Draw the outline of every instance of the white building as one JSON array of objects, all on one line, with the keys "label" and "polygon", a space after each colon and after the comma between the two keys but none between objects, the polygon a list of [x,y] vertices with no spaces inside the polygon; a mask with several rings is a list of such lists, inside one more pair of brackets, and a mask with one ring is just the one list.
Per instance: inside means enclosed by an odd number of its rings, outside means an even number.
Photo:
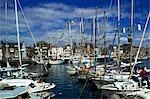
[{"label": "white building", "polygon": [[64,58],[65,59],[71,59],[72,55],[72,50],[70,45],[69,45],[65,47],[64,52],[64,56],[63,54]]},{"label": "white building", "polygon": [[64,51],[62,47],[52,47],[51,52],[51,54],[49,50],[49,54],[47,55],[49,55],[54,59],[61,59],[63,55]]}]

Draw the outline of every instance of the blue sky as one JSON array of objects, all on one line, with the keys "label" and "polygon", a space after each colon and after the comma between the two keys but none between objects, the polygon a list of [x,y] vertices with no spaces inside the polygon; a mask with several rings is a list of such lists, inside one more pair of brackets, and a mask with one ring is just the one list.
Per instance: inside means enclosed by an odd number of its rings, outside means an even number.
[{"label": "blue sky", "polygon": [[[106,11],[106,13],[108,20],[106,27],[107,37],[108,43],[112,43],[111,42],[114,36],[114,27],[116,27],[117,23],[117,0],[20,0],[23,10],[28,21],[33,34],[36,41],[43,40],[47,41],[52,43],[54,41],[53,38],[55,38],[55,43],[60,44],[65,43],[65,44],[69,43],[69,36],[67,31],[66,26],[67,21],[71,19],[72,20],[74,21],[72,25],[72,34],[73,40],[78,42],[79,40],[79,19],[82,15],[84,18],[84,23],[85,31],[84,36],[87,40],[88,41],[90,40],[91,30],[91,21],[90,21],[94,16],[95,18],[95,8],[98,7],[98,14],[100,26],[100,32],[101,38],[103,35],[103,12]],[[146,20],[148,13],[150,10],[150,1],[148,0],[134,0],[134,33],[133,35],[135,44],[138,45]],[[131,0],[120,0],[121,14],[121,30],[121,43],[127,43],[127,34],[122,33],[122,28],[124,27],[128,27],[130,24],[130,19]],[[8,23],[7,27],[8,35],[8,41],[13,42],[17,41],[16,38],[15,17],[13,0],[8,0]],[[31,37],[28,29],[24,19],[21,13],[20,9],[18,9],[19,19],[19,26],[21,38],[21,41],[25,41],[27,45],[29,45],[33,44],[33,41]],[[5,40],[6,36],[5,34],[6,24],[5,25],[4,7],[3,0],[1,1],[0,2],[0,13],[1,11],[0,20],[0,31],[1,33],[0,40]],[[148,25],[148,27],[145,38],[145,44],[149,44],[147,43],[150,42],[150,25]],[[137,31],[137,25],[140,23],[142,26],[142,31],[140,32]],[[110,3],[112,3],[111,9],[109,9]]]}]

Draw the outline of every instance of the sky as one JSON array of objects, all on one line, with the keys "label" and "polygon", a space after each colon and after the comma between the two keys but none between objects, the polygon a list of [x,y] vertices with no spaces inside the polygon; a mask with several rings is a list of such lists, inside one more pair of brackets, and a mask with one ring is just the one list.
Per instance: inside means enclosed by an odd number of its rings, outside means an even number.
[{"label": "sky", "polygon": [[[18,10],[19,26],[20,38],[21,42],[25,41],[26,45],[31,45],[34,43],[27,25],[20,8],[19,3],[20,3],[22,9],[27,20],[28,24],[36,42],[42,40],[59,45],[65,45],[69,44],[69,34],[67,28],[67,23],[70,19],[72,22],[71,26],[72,32],[72,41],[75,42],[80,42],[79,27],[80,17],[84,17],[84,32],[83,36],[84,42],[90,42],[92,30],[91,27],[92,20],[95,16],[95,9],[97,8],[98,19],[100,35],[101,39],[101,44],[103,44],[103,39],[102,39],[104,32],[104,11],[106,12],[106,16],[108,20],[106,24],[106,34],[107,44],[111,44],[113,40],[115,33],[115,29],[117,26],[117,0],[17,0],[18,2]],[[0,3],[0,40],[6,41],[7,38],[9,42],[17,42],[16,33],[15,15],[14,8],[14,0],[9,0],[7,1],[8,5],[7,16],[7,26],[5,20],[6,18],[4,4],[5,0],[1,0]],[[133,38],[133,42],[135,45],[139,45],[139,42],[144,29],[145,24],[148,14],[150,10],[150,1],[148,0],[134,0],[134,13]],[[127,28],[130,26],[131,6],[131,0],[120,0],[120,31],[121,39],[120,37],[121,44],[128,43],[127,39],[128,35],[122,31],[124,27]],[[150,43],[150,24],[149,22],[147,29],[143,45],[145,46],[149,45],[150,47],[149,41]],[[138,24],[141,24],[142,30],[140,31],[139,32],[137,28]],[[8,34],[6,38],[6,36],[6,29]]]}]

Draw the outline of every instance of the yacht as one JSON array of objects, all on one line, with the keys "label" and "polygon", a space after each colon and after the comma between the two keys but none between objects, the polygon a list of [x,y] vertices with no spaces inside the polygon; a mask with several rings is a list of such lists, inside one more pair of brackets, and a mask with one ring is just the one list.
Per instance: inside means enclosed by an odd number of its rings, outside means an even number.
[{"label": "yacht", "polygon": [[[108,97],[113,93],[115,93],[120,96],[136,96],[134,95],[142,96],[142,95],[146,97],[150,94],[150,89],[147,88],[147,84],[144,86],[140,87],[140,83],[135,81],[131,79],[127,79],[123,81],[117,81],[113,83],[105,85],[104,84],[101,88],[102,90],[102,94],[107,97]],[[144,99],[146,99],[145,97]]]},{"label": "yacht", "polygon": [[0,87],[0,98],[3,99],[9,99],[7,98],[11,99],[9,98],[13,99],[11,98],[15,99],[13,98],[17,99],[25,97],[23,98],[29,98],[29,95],[26,89],[26,87],[20,87],[10,86],[7,84],[2,84],[1,82]]},{"label": "yacht", "polygon": [[53,83],[46,83],[38,81],[34,81],[29,79],[2,79],[0,82],[1,83],[9,84],[11,86],[23,86],[29,88],[27,89],[29,93],[41,92],[46,91],[47,91],[54,88],[55,86],[55,84]]},{"label": "yacht", "polygon": [[65,63],[64,62],[64,60],[60,59],[50,59],[48,62],[48,64],[53,65],[57,65]]},{"label": "yacht", "polygon": [[11,86],[7,84],[1,83],[0,84],[0,98],[3,99],[42,99],[40,98],[45,99],[50,99],[50,94],[46,93],[38,94],[40,93],[28,93],[27,88],[28,87],[19,86],[21,87],[15,86]]},{"label": "yacht", "polygon": [[0,69],[0,76],[3,78],[22,78],[23,76],[26,77],[28,76],[28,72],[27,74],[24,70],[26,69],[24,68],[20,68],[22,67],[17,68],[13,67],[3,67],[1,68]]}]

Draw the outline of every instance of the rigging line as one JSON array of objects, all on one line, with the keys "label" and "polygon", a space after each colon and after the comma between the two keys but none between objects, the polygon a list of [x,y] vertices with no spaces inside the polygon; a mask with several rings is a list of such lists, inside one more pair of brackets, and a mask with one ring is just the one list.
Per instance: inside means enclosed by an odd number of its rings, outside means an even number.
[{"label": "rigging line", "polygon": [[[111,0],[110,3],[108,11],[110,11],[111,8],[113,3],[113,0]],[[107,23],[109,18],[106,18],[106,23]],[[114,23],[114,18],[113,21]]]},{"label": "rigging line", "polygon": [[33,34],[30,27],[28,22],[24,13],[21,5],[19,1],[20,0],[17,0],[21,11],[25,20],[26,23],[30,33],[35,44],[36,44],[35,40],[33,36]]},{"label": "rigging line", "polygon": [[85,83],[79,96],[78,99],[80,99],[81,96],[88,82],[88,80],[87,78]]},{"label": "rigging line", "polygon": [[[111,0],[110,3],[108,10],[109,12],[111,8],[113,3],[113,0]],[[106,25],[107,23],[109,18],[110,17],[106,18]],[[104,30],[103,28],[103,35],[105,31]]]},{"label": "rigging line", "polygon": [[111,48],[110,49],[109,56],[108,60],[109,58],[108,62],[110,63],[110,60],[113,48],[115,44],[115,41],[117,33],[116,31],[115,34],[112,44]]},{"label": "rigging line", "polygon": [[67,37],[64,41],[68,43],[69,45],[70,43],[70,38],[69,40],[70,37],[68,32],[68,21],[65,26],[64,31],[66,33],[68,33],[68,35],[65,37]]},{"label": "rigging line", "polygon": [[100,99],[102,99],[103,93],[103,92],[102,90],[100,97]]},{"label": "rigging line", "polygon": [[[110,10],[112,6],[113,0],[111,0],[110,3],[108,11],[110,11]],[[107,17],[106,22],[107,24],[108,19]]]},{"label": "rigging line", "polygon": [[[27,27],[30,33],[36,47],[38,47],[34,38],[33,33],[31,30],[30,26],[25,15],[21,5],[19,0],[17,0],[18,3],[22,14],[24,18],[27,25]],[[41,56],[41,52],[38,50],[39,55]]]},{"label": "rigging line", "polygon": [[92,86],[94,82],[93,79],[92,81],[87,89],[87,91],[90,91],[90,89]]},{"label": "rigging line", "polygon": [[150,12],[149,12],[146,22],[142,36],[138,50],[136,55],[134,63],[132,68],[131,73],[129,77],[129,80],[133,74],[134,68],[137,62],[137,59],[142,45],[143,41],[146,31],[150,17]]}]

